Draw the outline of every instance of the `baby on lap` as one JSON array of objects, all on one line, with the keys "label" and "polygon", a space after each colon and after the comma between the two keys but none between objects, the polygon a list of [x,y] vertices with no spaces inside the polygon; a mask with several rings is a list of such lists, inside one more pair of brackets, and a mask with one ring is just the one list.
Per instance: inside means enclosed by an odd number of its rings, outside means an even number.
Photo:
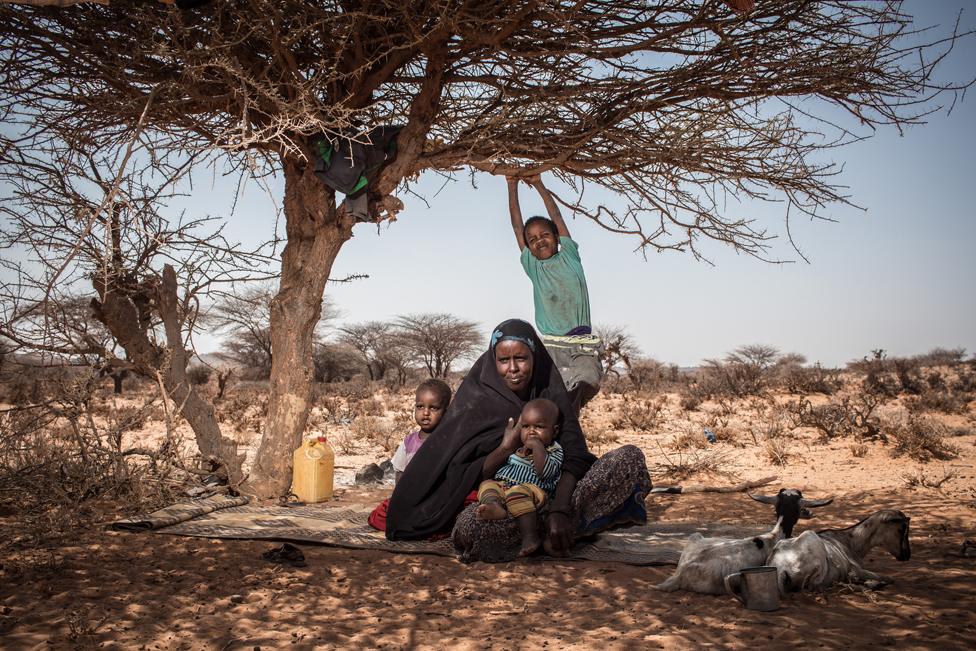
[{"label": "baby on lap", "polygon": [[519,420],[521,447],[508,457],[507,462],[494,474],[494,479],[485,480],[479,485],[476,518],[483,520],[502,519],[510,515],[516,519],[520,530],[522,542],[519,556],[526,556],[538,551],[542,541],[538,531],[537,512],[553,494],[561,474],[563,458],[563,449],[554,439],[557,433],[560,414],[558,406],[548,399],[541,398],[532,400],[525,404]]}]

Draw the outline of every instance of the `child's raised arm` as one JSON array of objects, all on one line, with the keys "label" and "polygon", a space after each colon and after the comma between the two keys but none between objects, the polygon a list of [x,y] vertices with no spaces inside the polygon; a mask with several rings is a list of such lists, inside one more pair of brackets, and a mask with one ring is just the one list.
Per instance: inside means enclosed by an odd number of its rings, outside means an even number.
[{"label": "child's raised arm", "polygon": [[521,212],[518,195],[518,179],[511,177],[507,177],[508,194],[511,223],[517,242],[520,253],[526,246],[523,231],[524,224]]},{"label": "child's raised arm", "polygon": [[571,238],[568,228],[563,219],[559,208],[548,189],[543,185],[540,174],[527,178],[527,182],[535,188],[543,200],[549,217],[556,226],[559,236],[564,237]]}]

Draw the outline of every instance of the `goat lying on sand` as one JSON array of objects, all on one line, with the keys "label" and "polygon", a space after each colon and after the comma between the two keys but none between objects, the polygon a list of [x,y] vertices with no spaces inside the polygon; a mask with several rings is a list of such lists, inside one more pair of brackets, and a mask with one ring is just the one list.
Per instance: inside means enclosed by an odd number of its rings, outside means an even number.
[{"label": "goat lying on sand", "polygon": [[860,565],[869,550],[877,546],[889,552],[899,561],[909,561],[911,553],[908,537],[910,518],[899,510],[880,510],[848,528],[816,532],[806,531],[796,538],[779,540],[766,564],[777,567],[778,580],[781,592],[824,589],[836,582],[863,583],[883,585],[891,580],[865,569]]},{"label": "goat lying on sand", "polygon": [[800,490],[783,488],[774,496],[749,496],[758,501],[773,504],[777,518],[777,525],[770,533],[742,539],[706,538],[699,534],[692,534],[682,551],[676,571],[670,578],[654,587],[659,590],[670,591],[682,589],[701,593],[722,594],[726,592],[723,578],[744,568],[764,565],[776,542],[789,535],[800,517],[811,517],[806,507],[813,508],[829,504],[833,498],[822,500],[804,500]]},{"label": "goat lying on sand", "polygon": [[705,538],[699,533],[692,534],[683,548],[677,567],[673,575],[663,582],[652,587],[664,591],[675,591],[680,589],[707,594],[722,594],[726,592],[724,578],[744,568],[764,565],[776,542],[783,539],[781,516],[772,531],[759,536],[740,539],[714,538]]}]

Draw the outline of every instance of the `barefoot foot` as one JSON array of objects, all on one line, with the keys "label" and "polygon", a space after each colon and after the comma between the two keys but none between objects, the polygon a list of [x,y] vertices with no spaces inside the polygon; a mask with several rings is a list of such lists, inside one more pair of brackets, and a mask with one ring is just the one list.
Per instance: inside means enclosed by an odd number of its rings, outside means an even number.
[{"label": "barefoot foot", "polygon": [[477,520],[492,520],[503,519],[507,516],[507,512],[501,504],[491,502],[487,502],[480,505],[476,509],[475,516]]},{"label": "barefoot foot", "polygon": [[536,535],[533,536],[523,537],[521,547],[519,553],[519,557],[525,557],[533,554],[538,551],[541,546],[541,539]]}]

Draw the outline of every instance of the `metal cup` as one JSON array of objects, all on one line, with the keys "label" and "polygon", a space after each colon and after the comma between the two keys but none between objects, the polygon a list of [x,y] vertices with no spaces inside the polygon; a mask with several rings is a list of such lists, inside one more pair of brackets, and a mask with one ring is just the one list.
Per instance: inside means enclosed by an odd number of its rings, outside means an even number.
[{"label": "metal cup", "polygon": [[731,594],[749,609],[760,611],[773,611],[779,609],[779,592],[777,578],[777,568],[770,566],[744,568],[739,572],[726,576],[724,580],[727,592]]}]

